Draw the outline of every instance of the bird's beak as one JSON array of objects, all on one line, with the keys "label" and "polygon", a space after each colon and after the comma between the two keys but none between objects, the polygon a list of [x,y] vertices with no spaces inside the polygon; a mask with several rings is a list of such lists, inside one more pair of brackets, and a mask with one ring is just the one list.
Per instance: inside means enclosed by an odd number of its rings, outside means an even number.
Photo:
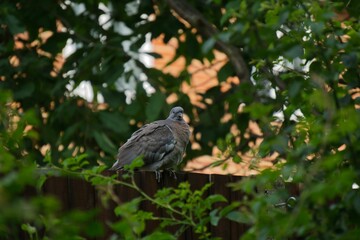
[{"label": "bird's beak", "polygon": [[183,119],[183,113],[179,113],[178,118],[179,119]]}]

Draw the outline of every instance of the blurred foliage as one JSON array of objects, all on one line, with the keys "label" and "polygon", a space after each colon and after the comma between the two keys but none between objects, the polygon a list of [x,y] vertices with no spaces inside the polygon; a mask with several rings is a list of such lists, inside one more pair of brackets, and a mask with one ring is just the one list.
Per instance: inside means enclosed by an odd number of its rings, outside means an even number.
[{"label": "blurred foliage", "polygon": [[[37,156],[31,152],[26,153],[25,149],[28,141],[36,140],[40,137],[34,132],[30,131],[25,131],[25,127],[29,124],[35,127],[39,125],[39,120],[34,112],[30,110],[21,114],[6,105],[12,101],[10,92],[1,90],[0,93],[0,115],[1,123],[0,146],[0,239],[74,239],[76,235],[91,238],[102,236],[104,230],[101,224],[97,219],[97,214],[96,210],[84,211],[75,210],[70,212],[64,212],[61,207],[59,201],[52,196],[45,196],[40,194],[42,185],[46,179],[45,175],[38,171],[38,167],[34,160]],[[17,119],[16,123],[13,119]]]},{"label": "blurred foliage", "polygon": [[[166,117],[171,107],[164,100],[173,93],[177,98],[173,105],[182,105],[190,119],[194,137],[202,149],[187,151],[187,159],[210,153],[215,145],[223,152],[227,161],[242,162],[241,156],[248,154],[257,159],[275,155],[275,168],[233,186],[234,189],[240,189],[251,196],[240,203],[238,212],[232,212],[228,217],[235,221],[248,223],[250,227],[242,239],[283,239],[297,237],[308,239],[356,239],[359,234],[360,198],[358,189],[352,187],[360,184],[359,103],[360,67],[360,24],[357,11],[360,5],[358,1],[306,1],[239,0],[187,1],[192,7],[197,9],[210,24],[219,30],[216,35],[206,38],[172,14],[167,1],[4,1],[0,4],[0,235],[12,240],[21,231],[25,231],[33,238],[37,238],[37,228],[46,229],[46,237],[62,239],[77,235],[96,237],[102,234],[101,228],[87,229],[87,222],[94,218],[94,213],[79,212],[61,213],[57,201],[49,197],[22,198],[25,188],[39,186],[44,180],[36,171],[36,167],[52,163],[70,171],[76,171],[83,167],[76,165],[85,155],[90,167],[101,163],[111,166],[118,146],[128,138],[133,131],[146,122]],[[189,82],[191,76],[185,68],[178,78],[146,65],[143,60],[145,55],[158,56],[141,48],[148,38],[153,39],[163,34],[165,43],[172,38],[179,39],[175,59],[183,56],[187,67],[195,59],[202,61],[213,60],[218,41],[241,50],[251,76],[251,83],[234,84],[227,90],[221,91],[220,84],[201,94],[202,108],[190,101],[189,96],[181,91],[181,86]],[[260,186],[274,187],[279,179],[302,186],[295,207],[288,211],[273,208],[274,203],[290,196],[286,188],[276,188],[270,195],[258,190]],[[225,82],[228,77],[234,75],[235,66],[227,63],[218,72],[219,82]],[[91,87],[92,99],[84,99],[73,89],[83,86],[85,80]],[[212,212],[210,216],[199,215],[206,221],[216,223],[220,212]],[[259,126],[261,134],[249,130],[249,121]],[[164,190],[174,197],[181,188]],[[199,233],[208,238],[207,232],[199,228]],[[121,225],[114,225],[114,229],[121,229]],[[144,219],[138,218],[140,226]]]}]

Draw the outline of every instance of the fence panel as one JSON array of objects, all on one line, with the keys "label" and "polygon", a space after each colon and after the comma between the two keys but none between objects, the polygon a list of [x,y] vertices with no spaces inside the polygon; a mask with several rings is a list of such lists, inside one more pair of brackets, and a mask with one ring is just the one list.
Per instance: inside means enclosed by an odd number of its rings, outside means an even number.
[{"label": "fence panel", "polygon": [[[101,189],[97,189],[84,180],[67,177],[50,177],[45,183],[43,187],[44,194],[54,195],[60,201],[64,210],[77,209],[84,210],[88,210],[96,208],[99,209],[99,219],[104,225],[106,232],[104,239],[108,238],[112,235],[112,231],[108,223],[113,222],[119,219],[114,213],[116,205],[113,201],[109,201],[108,206],[103,206],[101,198],[103,193]],[[165,187],[177,187],[180,182],[185,181],[189,181],[192,190],[200,189],[207,183],[212,182],[211,188],[206,192],[204,197],[214,194],[220,194],[227,198],[229,202],[240,200],[243,196],[241,192],[234,192],[227,186],[231,182],[241,181],[241,177],[222,175],[210,175],[185,172],[176,173],[176,179],[168,173],[163,173],[160,182],[156,181],[154,172],[147,172],[141,171],[135,173],[135,180],[139,187],[147,194],[152,197],[158,189]],[[230,221],[226,219],[222,219],[216,227],[212,226],[208,226],[214,236],[224,239],[238,239],[244,232],[247,228],[247,226]],[[127,202],[141,195],[136,190],[120,185],[116,185],[113,190],[120,202]],[[143,201],[140,206],[140,210],[153,212],[155,216],[166,217],[166,213],[148,201]],[[177,239],[199,239],[194,233],[193,229],[189,228]],[[149,221],[146,227],[145,234],[151,233],[159,226],[159,222],[155,221]],[[175,232],[178,226],[167,228],[168,232]],[[217,203],[215,207],[225,206],[226,203]],[[120,172],[118,178],[118,180],[129,181],[122,179]],[[113,174],[113,172],[105,172],[104,174],[109,175]]]}]

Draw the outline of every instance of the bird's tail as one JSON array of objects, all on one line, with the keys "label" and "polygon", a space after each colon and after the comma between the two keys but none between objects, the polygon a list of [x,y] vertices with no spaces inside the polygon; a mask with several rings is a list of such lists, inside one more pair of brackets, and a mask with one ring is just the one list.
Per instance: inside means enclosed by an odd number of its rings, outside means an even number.
[{"label": "bird's tail", "polygon": [[112,167],[107,170],[113,171],[116,171],[120,169],[121,167],[119,163],[119,160],[117,160],[112,166]]}]

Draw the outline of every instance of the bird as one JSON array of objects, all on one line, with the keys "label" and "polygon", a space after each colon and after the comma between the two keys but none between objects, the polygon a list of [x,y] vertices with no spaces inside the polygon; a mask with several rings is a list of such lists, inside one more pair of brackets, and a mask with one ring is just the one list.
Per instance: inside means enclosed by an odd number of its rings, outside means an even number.
[{"label": "bird", "polygon": [[185,153],[190,136],[190,128],[183,118],[184,111],[182,107],[177,106],[172,108],[167,119],[154,121],[154,122],[146,124],[132,134],[130,138],[120,147],[116,158],[117,160],[110,169],[111,170],[115,171],[124,169],[124,166],[131,164],[134,159],[141,157],[144,163],[140,170],[151,171],[155,171],[156,179],[160,182],[160,170],[168,170],[176,176],[174,172],[181,162]]}]

